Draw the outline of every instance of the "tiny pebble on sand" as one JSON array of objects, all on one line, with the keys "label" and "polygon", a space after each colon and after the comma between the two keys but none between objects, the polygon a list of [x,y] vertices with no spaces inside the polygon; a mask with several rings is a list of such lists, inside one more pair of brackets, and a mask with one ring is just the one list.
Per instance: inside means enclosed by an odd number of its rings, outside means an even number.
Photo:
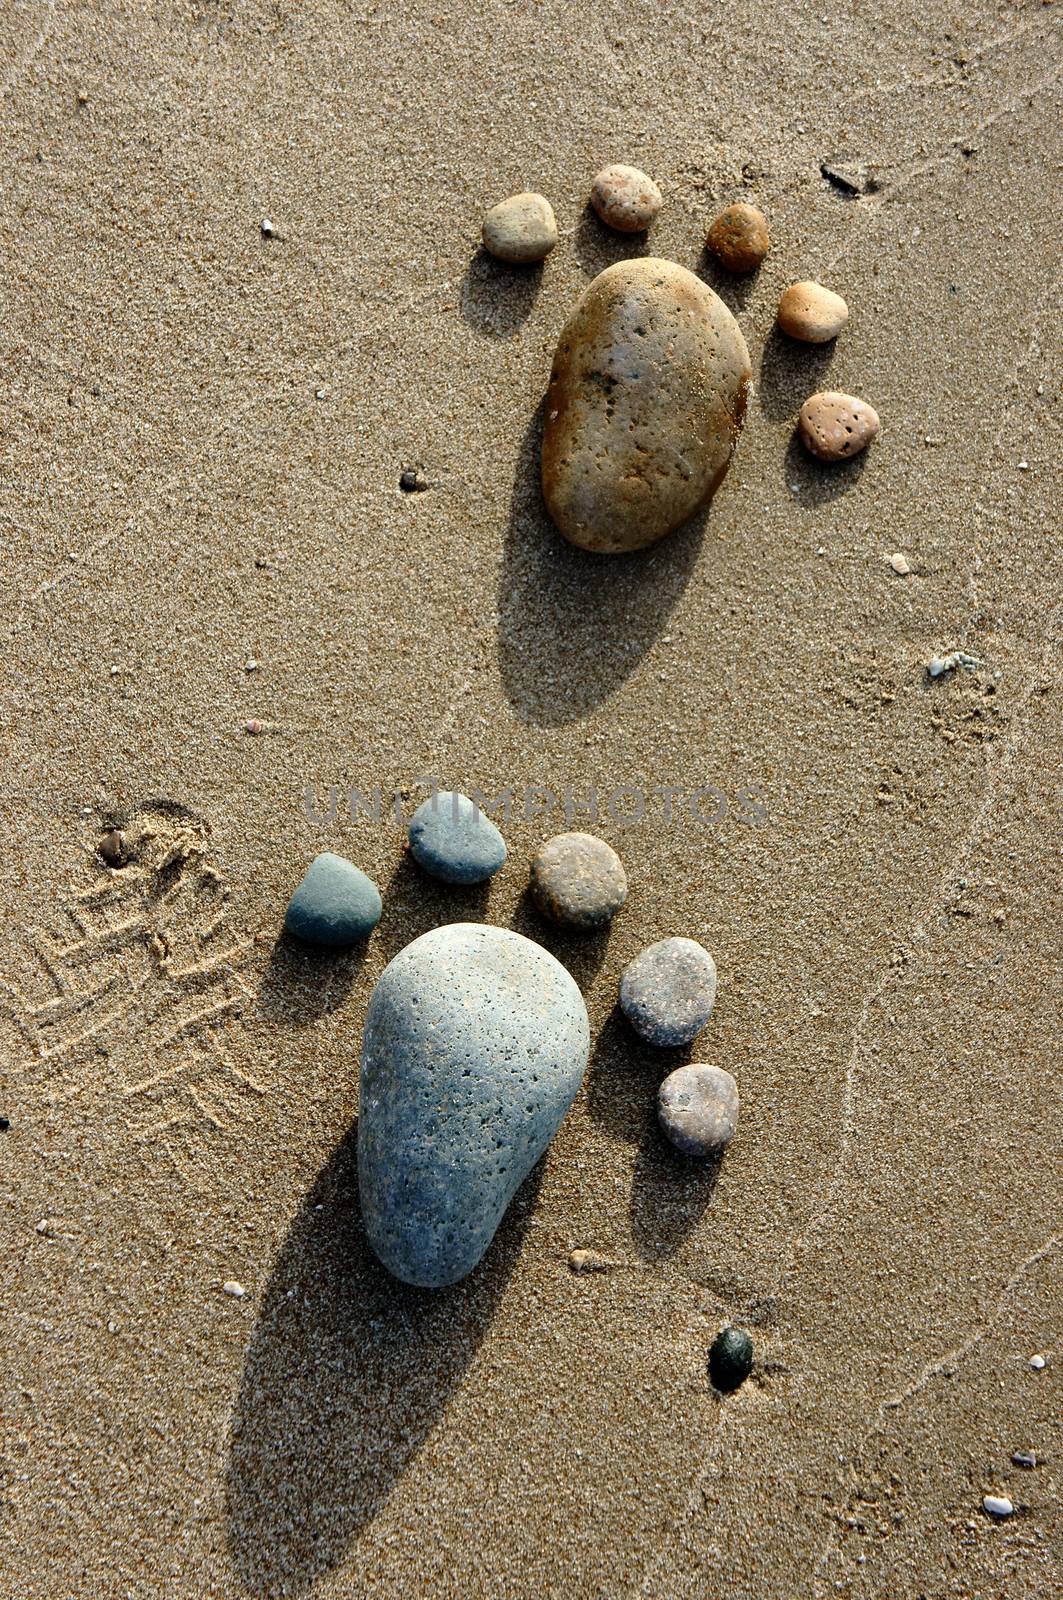
[{"label": "tiny pebble on sand", "polygon": [[711,1347],[709,1355],[709,1375],[714,1388],[723,1393],[731,1392],[742,1384],[752,1371],[754,1352],[752,1339],[745,1330],[729,1327],[720,1331]]},{"label": "tiny pebble on sand", "polygon": [[943,657],[935,656],[931,657],[927,664],[927,673],[930,678],[935,679],[953,670],[973,671],[984,663],[980,660],[962,651],[957,650]]},{"label": "tiny pebble on sand", "polygon": [[1005,1496],[985,1495],[982,1501],[982,1505],[987,1514],[995,1518],[1008,1518],[1014,1513],[1014,1506],[1011,1500]]},{"label": "tiny pebble on sand", "polygon": [[910,574],[911,568],[909,563],[904,555],[899,552],[895,552],[888,558],[890,566],[895,574],[902,576],[906,576]]},{"label": "tiny pebble on sand", "polygon": [[571,1270],[577,1274],[601,1273],[607,1271],[610,1264],[608,1259],[596,1251],[585,1248],[577,1248],[571,1252],[568,1259]]},{"label": "tiny pebble on sand", "polygon": [[650,177],[639,169],[622,163],[614,163],[600,170],[592,181],[591,204],[602,223],[620,232],[638,232],[646,230],[657,216],[663,203],[660,189]]},{"label": "tiny pebble on sand", "polygon": [[223,1292],[227,1295],[236,1298],[241,1298],[245,1296],[246,1291],[243,1285],[239,1282],[235,1280],[228,1280],[223,1285]]},{"label": "tiny pebble on sand", "polygon": [[111,829],[103,835],[98,848],[101,858],[112,868],[119,869],[129,863],[130,855],[128,842],[124,833],[117,829]]},{"label": "tiny pebble on sand", "polygon": [[1032,1451],[1023,1450],[1014,1452],[1010,1458],[1013,1464],[1027,1470],[1034,1469],[1038,1465],[1036,1454]]},{"label": "tiny pebble on sand", "polygon": [[1046,1366],[1046,1358],[1040,1354],[1035,1354],[1029,1360],[1029,1366],[1036,1371],[1042,1371]]}]

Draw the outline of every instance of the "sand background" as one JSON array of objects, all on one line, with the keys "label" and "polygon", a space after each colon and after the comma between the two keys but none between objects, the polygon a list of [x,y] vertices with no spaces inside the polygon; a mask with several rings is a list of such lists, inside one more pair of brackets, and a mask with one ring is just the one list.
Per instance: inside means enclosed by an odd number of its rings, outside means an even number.
[{"label": "sand background", "polygon": [[[1041,4],[703,5],[38,4],[4,4],[0,29],[0,245],[4,300],[0,494],[4,597],[2,1060],[4,1597],[316,1596],[1048,1596],[1060,1577],[1060,730],[1058,10]],[[359,1035],[367,994],[390,954],[434,922],[481,916],[534,933],[569,961],[587,995],[595,1043],[586,1087],[479,1272],[445,1296],[400,1290],[367,1258],[352,1180]],[[591,174],[614,158],[647,167],[667,196],[651,249],[705,273],[738,314],[758,386],[734,465],[707,518],[645,555],[610,562],[565,548],[546,524],[535,486],[538,413],[556,332],[590,275],[629,252],[583,211]],[[508,868],[483,896],[433,890],[403,863],[397,826],[307,819],[304,788],[408,786],[426,772],[456,785],[717,785],[728,802],[722,823],[600,823],[627,863],[633,892],[608,941],[566,943],[541,931],[522,900],[531,851],[564,817],[512,821]],[[734,1071],[743,1097],[740,1135],[715,1179],[669,1156],[652,1124],[662,1057],[637,1046],[612,1014],[619,970],[643,944],[675,931],[704,939],[720,968],[720,998],[697,1053]],[[276,944],[284,903],[313,853],[351,854],[385,889],[385,918],[363,957],[321,962]],[[795,452],[791,422],[805,394],[826,384],[859,392],[881,411],[884,433],[866,457],[831,471]],[[550,196],[563,238],[543,270],[510,274],[477,254],[483,208],[522,186]],[[771,332],[778,292],[811,275],[846,294],[852,321],[833,351],[795,351]],[[700,253],[711,215],[736,196],[765,208],[774,249],[755,280],[717,280]],[[755,1332],[755,1379],[722,1404],[705,1382],[707,1345],[727,1318]],[[141,840],[138,862],[112,879],[93,851],[114,814]],[[850,198],[820,177],[820,160],[841,155],[870,169],[878,187]],[[987,667],[928,684],[925,660],[959,646]],[[576,1278],[565,1261],[576,1245],[606,1254],[610,1271]],[[980,1512],[993,1489],[1019,1507],[1005,1526]],[[741,820],[745,786],[763,794],[765,825]],[[1009,1463],[1021,1447],[1046,1458],[1032,1473]],[[400,493],[409,466],[432,487]]]}]

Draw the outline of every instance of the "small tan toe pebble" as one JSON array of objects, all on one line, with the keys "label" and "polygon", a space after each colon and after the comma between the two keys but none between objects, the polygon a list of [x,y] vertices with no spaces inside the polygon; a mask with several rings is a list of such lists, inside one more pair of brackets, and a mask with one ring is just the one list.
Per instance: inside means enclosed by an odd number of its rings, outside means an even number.
[{"label": "small tan toe pebble", "polygon": [[840,461],[854,456],[866,447],[879,431],[880,420],[876,411],[868,404],[857,397],[838,392],[820,392],[807,399],[799,412],[798,426],[802,442],[812,455],[823,461]]},{"label": "small tan toe pebble", "polygon": [[533,192],[526,192],[510,197],[491,208],[484,218],[482,236],[484,248],[497,259],[514,264],[527,264],[541,261],[558,243],[558,231],[553,209],[544,196]]},{"label": "small tan toe pebble", "polygon": [[615,163],[600,170],[592,182],[591,205],[602,222],[620,232],[638,232],[647,229],[660,211],[663,202],[661,192],[656,183],[643,172],[631,166]]},{"label": "small tan toe pebble", "polygon": [[792,285],[782,294],[777,313],[778,326],[788,336],[808,343],[825,343],[837,337],[848,321],[848,306],[841,296],[813,281],[803,281]]},{"label": "small tan toe pebble", "polygon": [[759,209],[747,203],[735,203],[725,208],[714,220],[709,230],[706,243],[709,250],[727,270],[737,273],[748,273],[759,267],[768,252],[769,238],[766,219]]}]

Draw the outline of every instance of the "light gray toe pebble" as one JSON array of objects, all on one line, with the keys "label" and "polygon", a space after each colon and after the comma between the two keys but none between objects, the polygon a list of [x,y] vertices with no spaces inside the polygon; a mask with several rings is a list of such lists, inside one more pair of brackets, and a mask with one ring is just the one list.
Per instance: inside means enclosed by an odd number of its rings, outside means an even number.
[{"label": "light gray toe pebble", "polygon": [[598,928],[606,924],[625,902],[627,894],[627,878],[619,856],[603,839],[581,832],[572,832],[550,838],[540,847],[532,863],[531,885],[534,898],[542,911],[559,923],[585,929]]},{"label": "light gray toe pebble", "polygon": [[707,1064],[691,1064],[677,1069],[667,1076],[659,1088],[657,1106],[659,1123],[664,1134],[677,1149],[690,1156],[709,1157],[720,1155],[733,1138],[737,1125],[739,1102],[737,1085],[732,1075],[723,1069]]},{"label": "light gray toe pebble", "polygon": [[490,209],[484,219],[482,236],[485,249],[496,258],[512,264],[539,263],[558,243],[557,223],[551,206],[544,196],[534,192],[524,192],[508,198]]},{"label": "light gray toe pebble", "polygon": [[383,1265],[403,1282],[438,1288],[464,1278],[483,1257],[517,1188],[549,1144],[583,1079],[589,1051],[589,1022],[581,993],[569,973],[543,947],[512,931],[482,924],[458,923],[433,929],[406,946],[386,967],[370,997],[363,1036],[358,1127],[358,1173],[363,1219],[371,1246]]},{"label": "light gray toe pebble", "polygon": [[685,937],[672,937],[650,945],[626,967],[620,983],[620,1005],[631,1026],[651,1044],[672,1047],[689,1043],[705,1025],[711,1012],[716,992],[716,969],[711,955],[697,942]]}]

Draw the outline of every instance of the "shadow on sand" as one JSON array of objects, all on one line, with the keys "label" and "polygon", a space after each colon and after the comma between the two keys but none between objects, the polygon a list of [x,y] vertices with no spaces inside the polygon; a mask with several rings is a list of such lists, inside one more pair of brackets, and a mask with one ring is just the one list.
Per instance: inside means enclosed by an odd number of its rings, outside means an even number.
[{"label": "shadow on sand", "polygon": [[666,1260],[677,1252],[701,1219],[712,1198],[718,1176],[719,1161],[708,1163],[683,1156],[662,1136],[656,1116],[656,1091],[666,1075],[691,1060],[691,1047],[666,1051],[641,1041],[616,1007],[609,1016],[592,1050],[588,1078],[588,1107],[590,1116],[616,1141],[637,1145],[629,1203],[632,1236],[640,1258],[648,1262]]},{"label": "shadow on sand", "polygon": [[376,935],[380,946],[389,961],[412,941],[434,928],[457,922],[483,922],[486,918],[491,880],[471,885],[449,885],[423,871],[408,852],[404,851],[383,894],[384,911]]},{"label": "shadow on sand", "polygon": [[241,1581],[253,1596],[299,1595],[345,1559],[353,1541],[377,1514],[444,1411],[483,1339],[517,1259],[542,1175],[537,1167],[518,1191],[483,1262],[469,1278],[446,1290],[417,1290],[398,1283],[374,1260],[364,1233],[357,1193],[356,1128],[352,1127],[318,1176],[295,1217],[275,1262],[247,1353],[234,1414],[227,1477],[227,1533],[230,1556]]},{"label": "shadow on sand", "polygon": [[460,293],[461,316],[475,331],[497,339],[507,339],[517,333],[530,314],[541,285],[543,274],[542,263],[512,265],[496,260],[481,246],[473,256],[466,270]]},{"label": "shadow on sand", "polygon": [[273,946],[259,987],[258,1011],[267,1020],[282,1020],[301,1028],[337,1009],[348,997],[365,959],[365,942],[343,952],[332,952],[305,945],[282,930]]},{"label": "shadow on sand", "polygon": [[665,628],[693,573],[711,510],[699,510],[684,526],[651,548],[625,555],[600,555],[578,549],[563,539],[547,513],[539,484],[543,407],[541,402],[524,434],[515,475],[501,566],[498,597],[498,645],[500,674],[507,697],[520,720],[540,727],[566,725],[595,709],[631,674]]}]

